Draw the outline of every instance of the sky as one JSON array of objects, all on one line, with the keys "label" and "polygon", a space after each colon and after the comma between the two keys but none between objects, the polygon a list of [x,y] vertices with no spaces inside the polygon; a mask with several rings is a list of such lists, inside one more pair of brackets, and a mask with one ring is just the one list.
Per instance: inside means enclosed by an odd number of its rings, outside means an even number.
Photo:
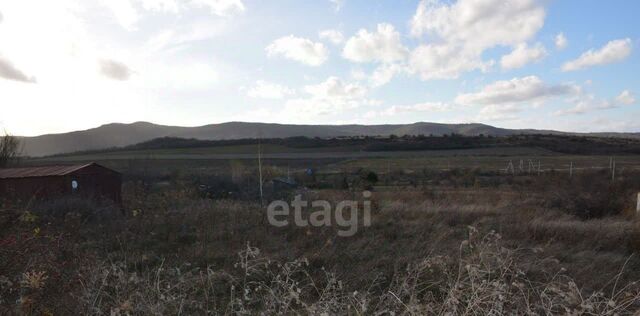
[{"label": "sky", "polygon": [[295,124],[387,124],[420,122],[459,123],[483,123],[506,128],[530,128],[585,132],[640,132],[640,53],[639,1],[481,0],[306,0],[0,0],[0,128],[16,135],[29,136],[86,129],[113,122],[127,123],[145,121],[166,125],[195,126],[232,121],[265,122]]}]

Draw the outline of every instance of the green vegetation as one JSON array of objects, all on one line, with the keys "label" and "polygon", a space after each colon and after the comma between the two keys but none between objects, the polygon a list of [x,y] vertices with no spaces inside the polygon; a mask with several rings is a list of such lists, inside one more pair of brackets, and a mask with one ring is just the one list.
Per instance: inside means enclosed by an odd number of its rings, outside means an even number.
[{"label": "green vegetation", "polygon": [[408,136],[373,137],[367,136],[360,137],[318,138],[297,137],[269,139],[204,140],[169,137],[159,138],[126,147],[71,153],[51,156],[55,157],[64,157],[102,155],[133,155],[137,153],[151,155],[174,153],[213,154],[249,154],[257,152],[256,145],[263,144],[265,153],[341,152],[356,152],[417,151],[498,148],[537,148],[560,154],[581,154],[585,155],[600,154],[640,154],[640,140],[636,139],[572,136],[550,135],[515,135],[499,137],[471,136],[464,136],[453,134],[441,136]]}]

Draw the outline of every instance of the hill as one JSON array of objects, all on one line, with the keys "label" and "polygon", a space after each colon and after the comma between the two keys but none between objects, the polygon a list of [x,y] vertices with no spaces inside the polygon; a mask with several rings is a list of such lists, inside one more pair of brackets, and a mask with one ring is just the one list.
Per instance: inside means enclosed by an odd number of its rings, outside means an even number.
[{"label": "hill", "polygon": [[[23,137],[25,155],[37,157],[72,152],[94,150],[116,147],[123,147],[163,137],[193,138],[203,140],[223,140],[261,138],[284,138],[300,136],[325,138],[330,137],[350,136],[433,135],[457,134],[467,136],[485,135],[498,136],[505,136],[519,134],[568,134],[555,131],[525,130],[505,129],[483,124],[446,124],[422,122],[410,124],[358,125],[304,125],[234,122],[207,125],[196,127],[186,127],[159,125],[147,122],[138,122],[129,124],[114,123],[87,130],[58,134],[50,134],[32,137]],[[637,138],[639,134],[620,134],[610,133],[602,136],[620,136]]]}]

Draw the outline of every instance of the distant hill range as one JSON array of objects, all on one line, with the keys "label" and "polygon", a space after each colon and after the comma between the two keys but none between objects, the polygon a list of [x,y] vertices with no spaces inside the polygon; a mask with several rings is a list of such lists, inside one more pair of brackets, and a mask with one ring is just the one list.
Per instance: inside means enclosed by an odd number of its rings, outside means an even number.
[{"label": "distant hill range", "polygon": [[445,124],[421,122],[410,124],[360,125],[301,125],[258,123],[232,122],[194,127],[167,126],[144,122],[138,122],[129,124],[114,123],[87,130],[22,138],[24,145],[24,154],[35,157],[80,151],[94,150],[131,145],[161,137],[169,137],[192,138],[204,140],[220,140],[258,138],[282,138],[300,136],[324,138],[346,136],[431,135],[438,136],[453,133],[468,136],[476,136],[481,134],[489,136],[505,136],[517,134],[546,134],[577,135],[611,137],[640,138],[640,133],[599,133],[581,134],[544,130],[522,129],[504,129],[482,124]]}]

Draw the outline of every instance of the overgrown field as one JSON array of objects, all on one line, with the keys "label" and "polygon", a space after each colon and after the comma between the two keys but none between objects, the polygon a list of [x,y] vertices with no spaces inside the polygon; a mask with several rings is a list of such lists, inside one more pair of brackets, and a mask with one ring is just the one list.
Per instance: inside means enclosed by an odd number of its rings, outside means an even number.
[{"label": "overgrown field", "polygon": [[[144,314],[360,314],[588,314],[632,314],[640,308],[640,257],[640,230],[634,217],[634,195],[640,185],[639,175],[628,171],[612,182],[606,172],[581,172],[569,178],[563,173],[510,176],[470,170],[454,170],[429,176],[429,180],[399,187],[400,178],[385,179],[385,174],[371,184],[369,174],[360,181],[349,179],[346,187],[296,189],[279,195],[289,201],[298,193],[307,200],[327,200],[333,205],[344,200],[362,200],[362,189],[373,189],[371,227],[361,227],[353,237],[339,237],[337,225],[320,227],[270,226],[265,211],[254,195],[212,199],[201,191],[197,181],[188,176],[174,175],[167,186],[154,186],[139,178],[126,181],[124,209],[73,199],[43,202],[4,203],[0,212],[0,314],[94,314],[111,315]],[[228,181],[242,184],[256,180],[240,174]],[[380,186],[385,180],[395,185]]]}]

